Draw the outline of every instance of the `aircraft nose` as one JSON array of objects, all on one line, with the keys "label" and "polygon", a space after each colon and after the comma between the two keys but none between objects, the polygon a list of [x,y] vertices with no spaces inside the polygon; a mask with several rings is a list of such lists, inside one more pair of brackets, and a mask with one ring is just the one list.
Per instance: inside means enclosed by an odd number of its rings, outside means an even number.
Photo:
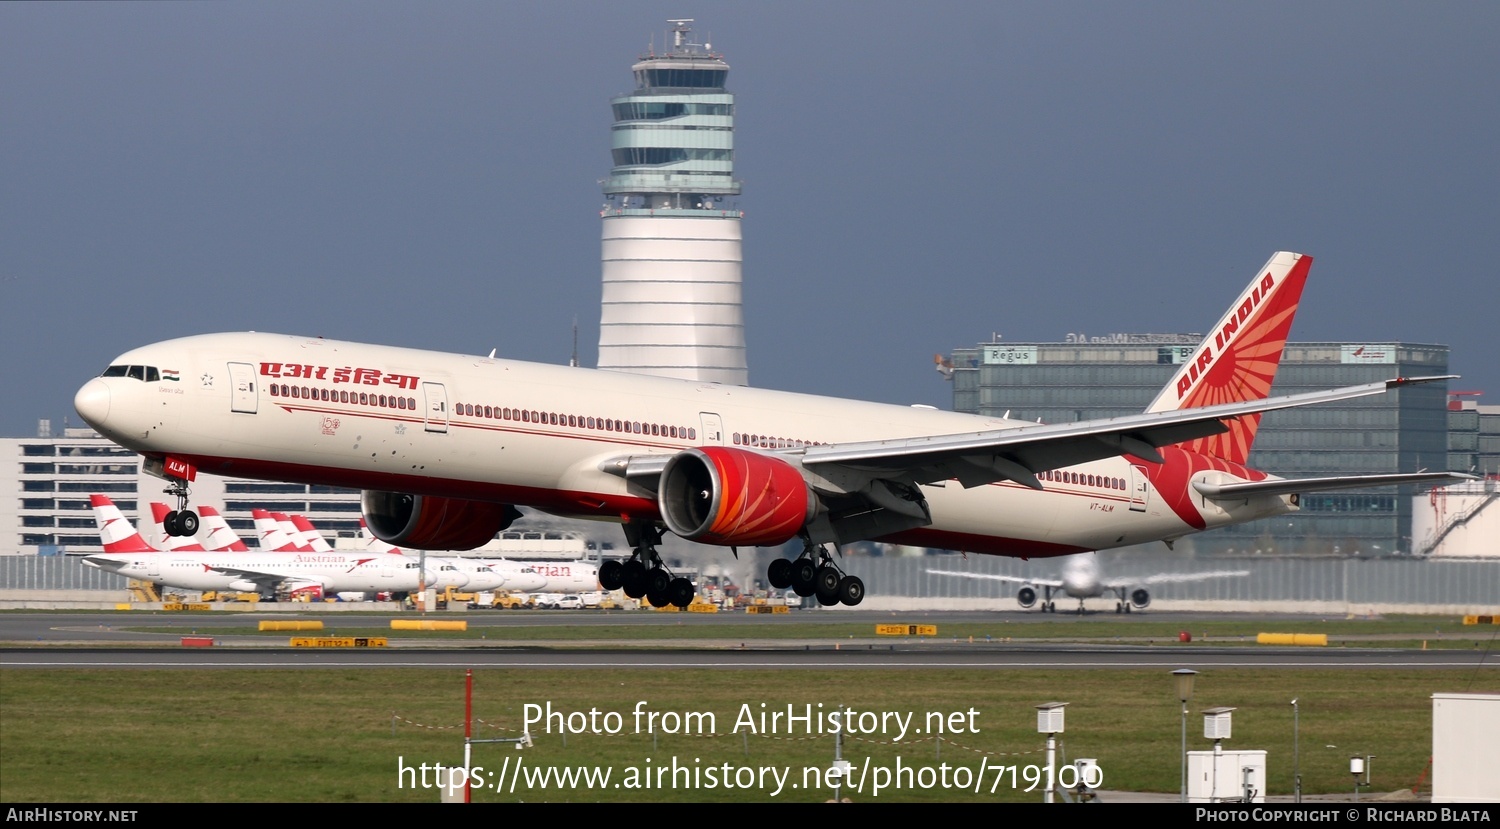
[{"label": "aircraft nose", "polygon": [[100,427],[108,416],[110,405],[110,393],[108,385],[96,378],[88,382],[76,393],[74,401],[75,408],[84,421],[96,428]]}]

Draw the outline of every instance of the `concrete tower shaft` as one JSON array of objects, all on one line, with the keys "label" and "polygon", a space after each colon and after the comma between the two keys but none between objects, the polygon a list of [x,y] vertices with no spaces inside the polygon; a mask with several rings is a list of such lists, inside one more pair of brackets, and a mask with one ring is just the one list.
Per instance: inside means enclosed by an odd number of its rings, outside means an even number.
[{"label": "concrete tower shaft", "polygon": [[689,20],[673,20],[672,46],[661,54],[650,51],[633,66],[636,90],[613,99],[612,173],[602,184],[608,201],[603,212],[602,295],[599,368],[741,385],[747,384],[741,289],[741,213],[722,204],[724,197],[740,194],[740,183],[733,178],[733,95],[724,90],[729,68],[720,55],[694,40]]}]

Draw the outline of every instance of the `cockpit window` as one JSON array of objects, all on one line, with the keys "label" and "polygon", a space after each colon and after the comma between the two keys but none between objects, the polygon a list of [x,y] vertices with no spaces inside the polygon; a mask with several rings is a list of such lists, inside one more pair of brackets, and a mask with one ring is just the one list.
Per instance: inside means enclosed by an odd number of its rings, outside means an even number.
[{"label": "cockpit window", "polygon": [[127,365],[111,365],[102,373],[101,377],[128,377],[146,382],[158,382],[161,378],[158,368],[153,366]]}]

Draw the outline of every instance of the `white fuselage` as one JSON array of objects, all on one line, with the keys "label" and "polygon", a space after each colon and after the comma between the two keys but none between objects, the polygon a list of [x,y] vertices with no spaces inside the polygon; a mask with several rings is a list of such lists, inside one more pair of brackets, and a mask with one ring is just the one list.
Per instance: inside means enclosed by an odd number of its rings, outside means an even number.
[{"label": "white fuselage", "polygon": [[[691,447],[720,444],[791,458],[805,445],[981,432],[1034,424],[919,408],[277,334],[239,333],[195,336],[146,346],[119,356],[114,365],[149,365],[176,379],[147,382],[126,375],[95,378],[80,391],[74,403],[89,424],[121,445],[150,456],[181,458],[207,473],[526,505],[558,514],[616,519],[657,514],[656,493],[601,470],[601,464],[625,455],[672,454]],[[954,482],[921,488],[931,511],[931,525],[884,537],[908,544],[1025,557],[1069,554],[1178,536],[1289,510],[1282,498],[1253,498],[1227,509],[1192,493],[1190,481],[1233,479],[1228,473],[1174,449],[1161,464],[1120,456],[1045,473],[1040,491],[1011,481],[965,488]]]},{"label": "white fuselage", "polygon": [[598,569],[595,565],[582,562],[522,562],[502,560],[488,562],[495,570],[511,574],[505,589],[521,592],[542,592],[572,594],[599,590]]},{"label": "white fuselage", "polygon": [[1099,567],[1090,556],[1081,556],[1073,559],[1068,559],[1061,574],[1062,590],[1068,596],[1081,599],[1102,596],[1106,589],[1101,581]]},{"label": "white fuselage", "polygon": [[414,558],[397,554],[375,555],[339,552],[282,553],[253,551],[240,553],[222,552],[163,552],[97,554],[85,557],[85,563],[128,577],[186,590],[230,590],[255,591],[278,585],[288,587],[320,586],[325,593],[350,592],[407,592],[419,590],[422,582],[419,562]]}]

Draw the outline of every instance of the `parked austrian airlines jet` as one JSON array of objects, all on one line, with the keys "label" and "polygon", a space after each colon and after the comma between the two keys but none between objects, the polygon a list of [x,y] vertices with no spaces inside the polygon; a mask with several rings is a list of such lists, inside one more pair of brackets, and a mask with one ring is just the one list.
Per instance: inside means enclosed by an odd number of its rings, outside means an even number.
[{"label": "parked austrian airlines jet", "polygon": [[85,564],[132,578],[154,582],[171,588],[194,590],[230,590],[274,595],[278,588],[294,591],[318,586],[325,594],[340,592],[407,592],[421,589],[419,562],[409,556],[335,552],[323,553],[218,552],[198,550],[157,550],[149,545],[106,496],[96,494],[90,497],[105,552],[83,557]]},{"label": "parked austrian airlines jet", "polygon": [[1103,577],[1097,560],[1088,554],[1067,559],[1059,579],[1033,579],[1010,576],[931,569],[925,571],[936,575],[1001,581],[1023,585],[1017,592],[1017,603],[1024,608],[1030,608],[1036,603],[1038,587],[1044,592],[1040,610],[1044,612],[1056,612],[1053,594],[1057,590],[1079,601],[1078,614],[1084,613],[1084,599],[1100,597],[1112,592],[1117,596],[1115,613],[1129,613],[1133,608],[1146,608],[1150,602],[1149,585],[1192,582],[1221,578],[1243,577],[1249,575],[1250,570],[1227,570],[1192,573],[1159,573],[1131,579],[1107,579]]},{"label": "parked austrian airlines jet", "polygon": [[408,548],[473,549],[519,518],[518,504],[562,515],[620,520],[634,551],[629,562],[601,567],[602,586],[661,604],[689,604],[694,587],[664,568],[655,547],[664,529],[690,540],[729,547],[774,546],[801,537],[805,550],[796,560],[778,559],[767,572],[772,585],[816,593],[822,603],[858,604],[864,583],[842,573],[826,547],[863,539],[1009,556],[1054,556],[1162,540],[1293,511],[1297,492],[1460,478],[1435,472],[1285,481],[1244,465],[1262,412],[1382,393],[1429,378],[1398,379],[1330,391],[1266,398],[1312,258],[1279,252],[1264,266],[1146,413],[1100,420],[1047,424],[587,369],[262,333],[209,334],[161,342],[126,352],[75,395],[76,410],[101,434],[146,457],[146,467],[170,481],[185,513],[189,482],[201,472],[363,489],[363,516],[376,537]]}]

